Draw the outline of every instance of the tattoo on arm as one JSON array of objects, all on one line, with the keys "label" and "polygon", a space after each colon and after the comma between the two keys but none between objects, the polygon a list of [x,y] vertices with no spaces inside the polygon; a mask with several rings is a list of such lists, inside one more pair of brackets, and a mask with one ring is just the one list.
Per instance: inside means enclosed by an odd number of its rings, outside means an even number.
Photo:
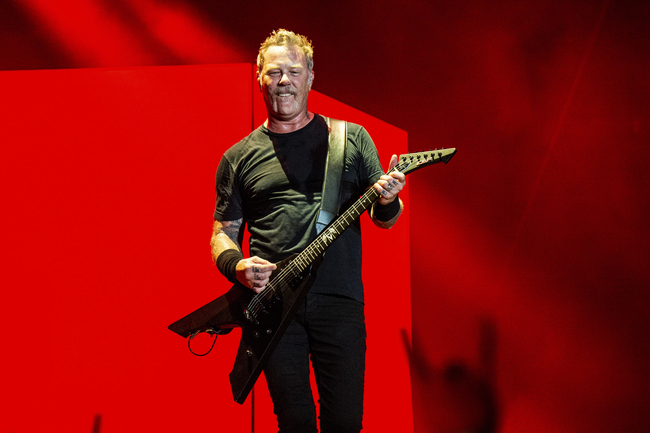
[{"label": "tattoo on arm", "polygon": [[239,235],[242,223],[242,219],[234,221],[227,222],[223,222],[221,230],[235,244],[239,245]]},{"label": "tattoo on arm", "polygon": [[210,243],[211,247],[212,256],[215,261],[222,252],[227,249],[236,249],[241,251],[240,241],[243,219],[239,219],[232,221],[221,221],[215,220],[213,227],[213,231]]}]

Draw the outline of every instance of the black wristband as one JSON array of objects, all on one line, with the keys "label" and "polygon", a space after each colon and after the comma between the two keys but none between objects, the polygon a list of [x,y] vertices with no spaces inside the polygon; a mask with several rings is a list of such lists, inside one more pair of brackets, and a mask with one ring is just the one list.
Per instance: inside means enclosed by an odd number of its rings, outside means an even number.
[{"label": "black wristband", "polygon": [[216,261],[216,265],[219,271],[231,282],[236,283],[237,281],[236,273],[236,269],[238,262],[244,258],[242,253],[240,251],[233,249],[228,249],[220,253]]},{"label": "black wristband", "polygon": [[401,208],[400,201],[398,197],[396,196],[394,201],[386,205],[382,205],[378,202],[375,203],[373,209],[373,216],[378,220],[384,222],[389,221],[399,214]]}]

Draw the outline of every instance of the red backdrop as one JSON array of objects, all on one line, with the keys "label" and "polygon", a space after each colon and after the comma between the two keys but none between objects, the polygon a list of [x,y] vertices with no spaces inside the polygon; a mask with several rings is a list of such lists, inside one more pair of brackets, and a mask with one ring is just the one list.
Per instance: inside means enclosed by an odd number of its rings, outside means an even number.
[{"label": "red backdrop", "polygon": [[[167,325],[226,291],[229,286],[210,261],[208,244],[214,201],[214,176],[221,153],[261,123],[261,99],[254,83],[251,64],[212,66],[74,70],[0,73],[0,92],[6,96],[0,114],[5,130],[1,177],[5,186],[3,226],[7,228],[2,264],[5,298],[2,306],[1,327],[9,332],[3,343],[10,350],[1,373],[4,393],[1,428],[10,431],[89,431],[95,414],[102,414],[102,432],[145,431],[250,431],[250,400],[242,407],[233,402],[227,376],[232,366],[239,335],[221,336],[212,354],[201,359],[190,354],[183,339],[167,330]],[[365,221],[366,245],[364,276],[367,293],[368,354],[366,426],[412,430],[410,385],[407,353],[410,342],[410,288],[408,212],[399,227],[383,233]],[[375,140],[386,163],[392,152],[404,153],[407,147],[405,132],[315,92],[309,102],[313,111],[364,124]],[[256,389],[256,431],[272,431],[275,421],[263,379]],[[387,244],[403,252],[388,273],[381,254]],[[216,85],[222,76],[232,77],[226,91]],[[196,341],[195,351],[201,352],[206,341]],[[388,406],[384,393],[393,395]]]},{"label": "red backdrop", "polygon": [[[412,151],[444,146],[460,148],[450,166],[416,173],[409,177],[411,230],[414,431],[440,433],[478,430],[516,433],[524,431],[570,433],[650,430],[650,333],[650,276],[648,262],[650,203],[648,199],[650,135],[650,55],[650,2],[642,0],[447,1],[393,2],[371,0],[314,2],[288,0],[282,3],[130,0],[8,0],[0,3],[0,70],[252,62],[260,42],[274,29],[284,27],[306,34],[315,42],[315,89],[407,131]],[[33,266],[50,266],[22,245],[12,263],[22,257]],[[22,199],[24,206],[36,206],[32,195]],[[222,77],[218,85],[228,88],[230,77]],[[3,350],[12,351],[10,338]]]}]

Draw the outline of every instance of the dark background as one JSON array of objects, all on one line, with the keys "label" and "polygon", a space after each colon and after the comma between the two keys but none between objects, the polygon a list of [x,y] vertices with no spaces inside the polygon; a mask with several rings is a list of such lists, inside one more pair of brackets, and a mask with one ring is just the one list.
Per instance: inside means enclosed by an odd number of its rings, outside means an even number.
[{"label": "dark background", "polygon": [[[423,170],[409,177],[411,225],[413,341],[412,372],[415,432],[501,431],[506,432],[638,432],[650,430],[648,362],[649,348],[648,198],[650,86],[650,4],[646,1],[493,1],[442,2],[406,1],[255,2],[118,0],[11,0],[0,3],[0,70],[82,68],[254,62],[259,43],[275,28],[284,27],[309,36],[315,45],[314,89],[407,131],[411,151],[440,147],[458,147],[458,154],[445,169]],[[220,84],[227,88],[230,77],[224,76]]]}]

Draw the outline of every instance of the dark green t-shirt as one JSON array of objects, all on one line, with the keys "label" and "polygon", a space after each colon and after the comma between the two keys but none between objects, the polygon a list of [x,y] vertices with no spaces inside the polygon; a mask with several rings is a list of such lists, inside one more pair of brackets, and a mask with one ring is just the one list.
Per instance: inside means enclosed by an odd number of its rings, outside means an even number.
[{"label": "dark green t-shirt", "polygon": [[[301,252],[315,236],[315,223],[319,212],[328,142],[327,126],[322,116],[316,115],[312,121],[302,129],[286,134],[275,134],[262,125],[225,152],[217,170],[215,219],[222,221],[244,220],[250,233],[250,253],[276,263],[292,254]],[[346,296],[363,302],[363,288],[361,280],[361,239],[360,224],[357,220],[330,246],[318,271],[317,278],[310,291],[314,293],[322,293]],[[359,198],[361,194],[383,174],[375,146],[366,130],[359,125],[348,123],[345,165],[341,186],[341,209],[343,210]]]}]

